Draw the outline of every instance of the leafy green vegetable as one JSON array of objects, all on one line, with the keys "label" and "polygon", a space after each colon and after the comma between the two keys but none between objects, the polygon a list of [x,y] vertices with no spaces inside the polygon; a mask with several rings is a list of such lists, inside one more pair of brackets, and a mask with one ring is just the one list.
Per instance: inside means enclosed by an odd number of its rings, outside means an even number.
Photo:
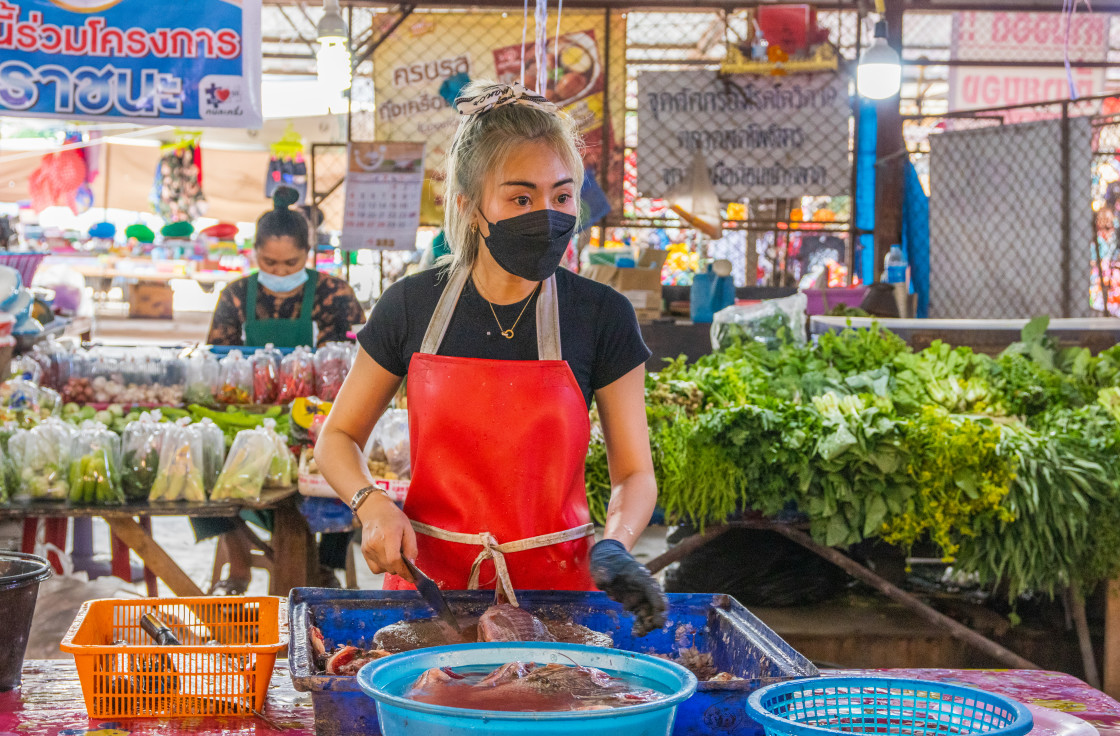
[{"label": "leafy green vegetable", "polygon": [[[976,573],[989,586],[1003,585],[1012,596],[1028,591],[1053,593],[1057,586],[1076,584],[1085,590],[1120,573],[1120,345],[1093,357],[1086,349],[1061,349],[1046,335],[1047,319],[1028,322],[1021,339],[996,358],[937,342],[917,353],[880,327],[823,334],[815,345],[740,339],[690,365],[678,358],[646,378],[647,412],[661,507],[669,519],[685,520],[699,528],[753,511],[772,516],[797,511],[818,542],[841,547],[872,538],[905,547],[932,541],[961,571]],[[601,432],[590,448],[587,465],[588,496],[595,520],[602,521],[611,489]]]}]

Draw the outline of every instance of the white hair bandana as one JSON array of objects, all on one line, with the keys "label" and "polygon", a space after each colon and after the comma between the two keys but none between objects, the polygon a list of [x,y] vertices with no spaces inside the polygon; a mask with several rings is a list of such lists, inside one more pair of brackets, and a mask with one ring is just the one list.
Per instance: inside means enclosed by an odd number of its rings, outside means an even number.
[{"label": "white hair bandana", "polygon": [[510,84],[496,84],[488,87],[474,97],[456,97],[455,106],[458,112],[463,115],[482,114],[499,107],[515,104],[531,106],[546,112],[556,114],[558,108],[544,97],[527,89],[518,82]]}]

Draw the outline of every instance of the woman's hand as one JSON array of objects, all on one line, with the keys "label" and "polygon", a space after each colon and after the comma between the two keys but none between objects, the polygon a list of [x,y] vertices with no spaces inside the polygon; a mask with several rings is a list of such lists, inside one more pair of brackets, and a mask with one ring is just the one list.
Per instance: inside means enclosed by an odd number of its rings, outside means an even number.
[{"label": "woman's hand", "polygon": [[631,555],[621,543],[613,539],[604,539],[593,546],[590,555],[590,570],[596,586],[622,605],[624,609],[634,614],[636,618],[632,631],[634,637],[641,637],[665,625],[668,601],[661,588],[648,570]]},{"label": "woman's hand", "polygon": [[410,573],[401,560],[402,555],[413,561],[417,555],[416,536],[408,518],[391,500],[382,494],[375,494],[362,505],[359,516],[362,522],[362,552],[370,568],[375,574],[390,573],[397,575],[410,582],[414,582]]}]

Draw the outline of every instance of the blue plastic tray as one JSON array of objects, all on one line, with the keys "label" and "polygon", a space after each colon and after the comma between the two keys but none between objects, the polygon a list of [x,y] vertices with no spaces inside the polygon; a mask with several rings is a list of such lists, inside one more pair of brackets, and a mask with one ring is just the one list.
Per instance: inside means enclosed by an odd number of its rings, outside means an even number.
[{"label": "blue plastic tray", "polygon": [[[674,736],[761,736],[764,729],[749,717],[745,702],[749,694],[763,686],[791,679],[818,676],[817,669],[732,597],[724,595],[670,594],[669,626],[638,639],[629,634],[634,619],[603,593],[551,591],[518,591],[519,603],[542,618],[568,617],[575,622],[612,635],[617,648],[641,653],[674,654],[683,646],[711,653],[716,667],[745,679],[725,683],[701,682],[695,695],[678,708]],[[291,592],[289,602],[290,629],[289,664],[295,689],[311,693],[318,733],[345,736],[378,736],[379,731],[375,701],[361,692],[356,678],[316,674],[309,639],[309,628],[313,621],[324,634],[328,650],[340,644],[370,648],[373,634],[383,626],[403,620],[431,618],[431,610],[414,591],[346,591],[298,587]],[[479,616],[493,601],[493,591],[451,591],[445,596],[460,616]]]}]

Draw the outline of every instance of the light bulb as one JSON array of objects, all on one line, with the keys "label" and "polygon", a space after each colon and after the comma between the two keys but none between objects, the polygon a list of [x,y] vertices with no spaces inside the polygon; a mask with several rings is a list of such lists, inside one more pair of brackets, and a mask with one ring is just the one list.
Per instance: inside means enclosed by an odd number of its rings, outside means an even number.
[{"label": "light bulb", "polygon": [[898,94],[901,86],[901,65],[898,53],[886,41],[886,23],[880,20],[876,25],[874,42],[862,53],[857,70],[857,88],[859,95],[871,99],[886,99]]},{"label": "light bulb", "polygon": [[351,87],[351,57],[350,52],[345,41],[322,40],[317,55],[317,68],[318,80],[321,86],[328,90],[341,92]]},{"label": "light bulb", "polygon": [[324,13],[317,26],[317,37],[320,42],[332,41],[333,42],[344,41],[348,38],[349,32],[348,27],[341,15],[338,0],[324,0]]}]

